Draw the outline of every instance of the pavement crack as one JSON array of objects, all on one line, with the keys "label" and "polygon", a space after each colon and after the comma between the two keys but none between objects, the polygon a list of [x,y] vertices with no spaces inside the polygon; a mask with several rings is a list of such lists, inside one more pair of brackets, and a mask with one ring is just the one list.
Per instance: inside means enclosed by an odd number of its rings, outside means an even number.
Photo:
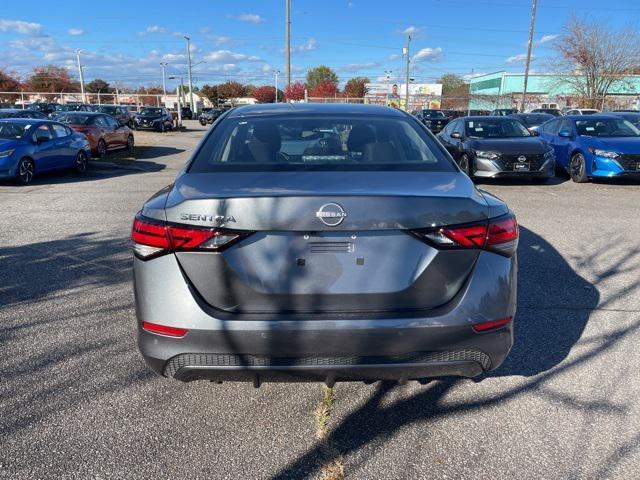
[{"label": "pavement crack", "polygon": [[323,386],[323,397],[316,410],[316,415],[317,427],[316,436],[320,443],[320,453],[322,457],[321,480],[344,480],[344,466],[342,456],[331,439],[328,432],[328,424],[332,410],[335,398],[334,391],[332,387]]}]

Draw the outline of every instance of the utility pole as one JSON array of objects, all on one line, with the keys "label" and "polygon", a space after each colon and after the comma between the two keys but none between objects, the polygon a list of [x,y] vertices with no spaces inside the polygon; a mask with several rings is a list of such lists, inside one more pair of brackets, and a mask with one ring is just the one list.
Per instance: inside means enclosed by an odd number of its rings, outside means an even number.
[{"label": "utility pole", "polygon": [[524,113],[528,80],[531,57],[533,42],[535,22],[537,0],[532,0],[532,11],[531,15],[527,54],[525,70],[523,91],[520,111]]},{"label": "utility pole", "polygon": [[406,83],[405,88],[406,86],[405,99],[405,109],[408,113],[409,109],[409,83],[410,61],[410,48],[411,36],[412,35],[408,34],[407,39],[407,45],[405,49],[406,59]]},{"label": "utility pole", "polygon": [[[165,75],[165,67],[169,64],[166,62],[161,62],[160,65],[162,69],[162,83],[163,91],[163,95],[165,98],[167,94],[166,92]],[[164,99],[166,102],[166,98]]]},{"label": "utility pole", "polygon": [[272,72],[275,74],[275,103],[278,103],[278,76],[280,73],[280,71],[276,69]]},{"label": "utility pole", "polygon": [[86,103],[85,91],[84,84],[84,79],[82,67],[80,59],[80,55],[81,49],[76,49],[77,60],[77,64],[79,72],[80,84],[81,88],[82,102]]},{"label": "utility pole", "polygon": [[192,73],[191,55],[190,46],[190,37],[185,35],[184,37],[187,41],[188,65],[188,81],[190,92],[189,91],[190,99],[190,106],[191,110],[195,115],[195,107],[193,97]]},{"label": "utility pole", "polygon": [[389,104],[389,84],[390,76],[393,72],[390,70],[386,70],[384,71],[385,75],[385,84],[386,98],[385,105],[388,106]]},{"label": "utility pole", "polygon": [[286,22],[285,31],[285,69],[287,88],[291,83],[291,17],[291,0],[285,0],[285,24]]}]

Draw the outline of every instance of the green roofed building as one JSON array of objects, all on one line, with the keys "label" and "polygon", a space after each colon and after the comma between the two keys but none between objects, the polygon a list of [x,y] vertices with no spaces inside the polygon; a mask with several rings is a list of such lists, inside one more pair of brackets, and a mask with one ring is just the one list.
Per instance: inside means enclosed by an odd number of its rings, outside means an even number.
[{"label": "green roofed building", "polygon": [[[524,83],[524,74],[497,72],[488,74],[476,76],[469,81],[470,101],[469,109],[492,110],[496,108],[520,108]],[[580,100],[564,77],[552,74],[536,74],[529,74],[527,89],[527,98],[526,109],[544,108],[580,107]],[[617,108],[640,109],[640,75],[629,75],[621,82],[615,84],[610,90],[606,98],[606,108]]]}]

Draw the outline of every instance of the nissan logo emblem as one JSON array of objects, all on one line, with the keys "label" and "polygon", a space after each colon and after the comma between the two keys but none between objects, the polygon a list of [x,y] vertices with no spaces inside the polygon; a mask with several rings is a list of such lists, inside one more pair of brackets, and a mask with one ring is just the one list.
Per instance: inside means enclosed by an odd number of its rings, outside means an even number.
[{"label": "nissan logo emblem", "polygon": [[328,203],[321,206],[315,215],[318,218],[327,226],[334,227],[340,225],[343,221],[347,214],[344,210],[339,204],[335,203]]},{"label": "nissan logo emblem", "polygon": [[521,163],[525,162],[527,160],[526,156],[522,155],[521,155],[517,157],[517,161]]}]

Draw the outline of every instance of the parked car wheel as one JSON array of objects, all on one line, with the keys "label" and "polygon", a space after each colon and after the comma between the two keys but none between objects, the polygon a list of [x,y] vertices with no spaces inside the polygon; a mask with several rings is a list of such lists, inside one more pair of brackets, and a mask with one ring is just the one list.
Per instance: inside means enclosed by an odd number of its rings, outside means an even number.
[{"label": "parked car wheel", "polygon": [[105,157],[107,153],[107,146],[105,141],[101,139],[98,142],[97,148],[96,153],[97,151],[97,157],[101,159]]},{"label": "parked car wheel", "polygon": [[76,172],[80,173],[84,173],[87,169],[88,163],[88,159],[86,153],[83,151],[79,151],[76,157],[74,168],[75,168]]},{"label": "parked car wheel", "polygon": [[583,183],[588,182],[588,178],[586,174],[586,170],[585,159],[583,155],[578,153],[572,157],[569,170],[570,175],[572,180],[577,183]]},{"label": "parked car wheel", "polygon": [[126,150],[130,152],[134,150],[134,139],[133,135],[129,135],[127,139],[127,143]]},{"label": "parked car wheel", "polygon": [[163,133],[165,132],[165,126],[164,122],[161,122],[160,124],[159,131]]},{"label": "parked car wheel", "polygon": [[32,182],[35,173],[35,169],[33,161],[30,158],[26,157],[20,160],[18,164],[17,171],[17,179],[20,184],[26,185]]}]

